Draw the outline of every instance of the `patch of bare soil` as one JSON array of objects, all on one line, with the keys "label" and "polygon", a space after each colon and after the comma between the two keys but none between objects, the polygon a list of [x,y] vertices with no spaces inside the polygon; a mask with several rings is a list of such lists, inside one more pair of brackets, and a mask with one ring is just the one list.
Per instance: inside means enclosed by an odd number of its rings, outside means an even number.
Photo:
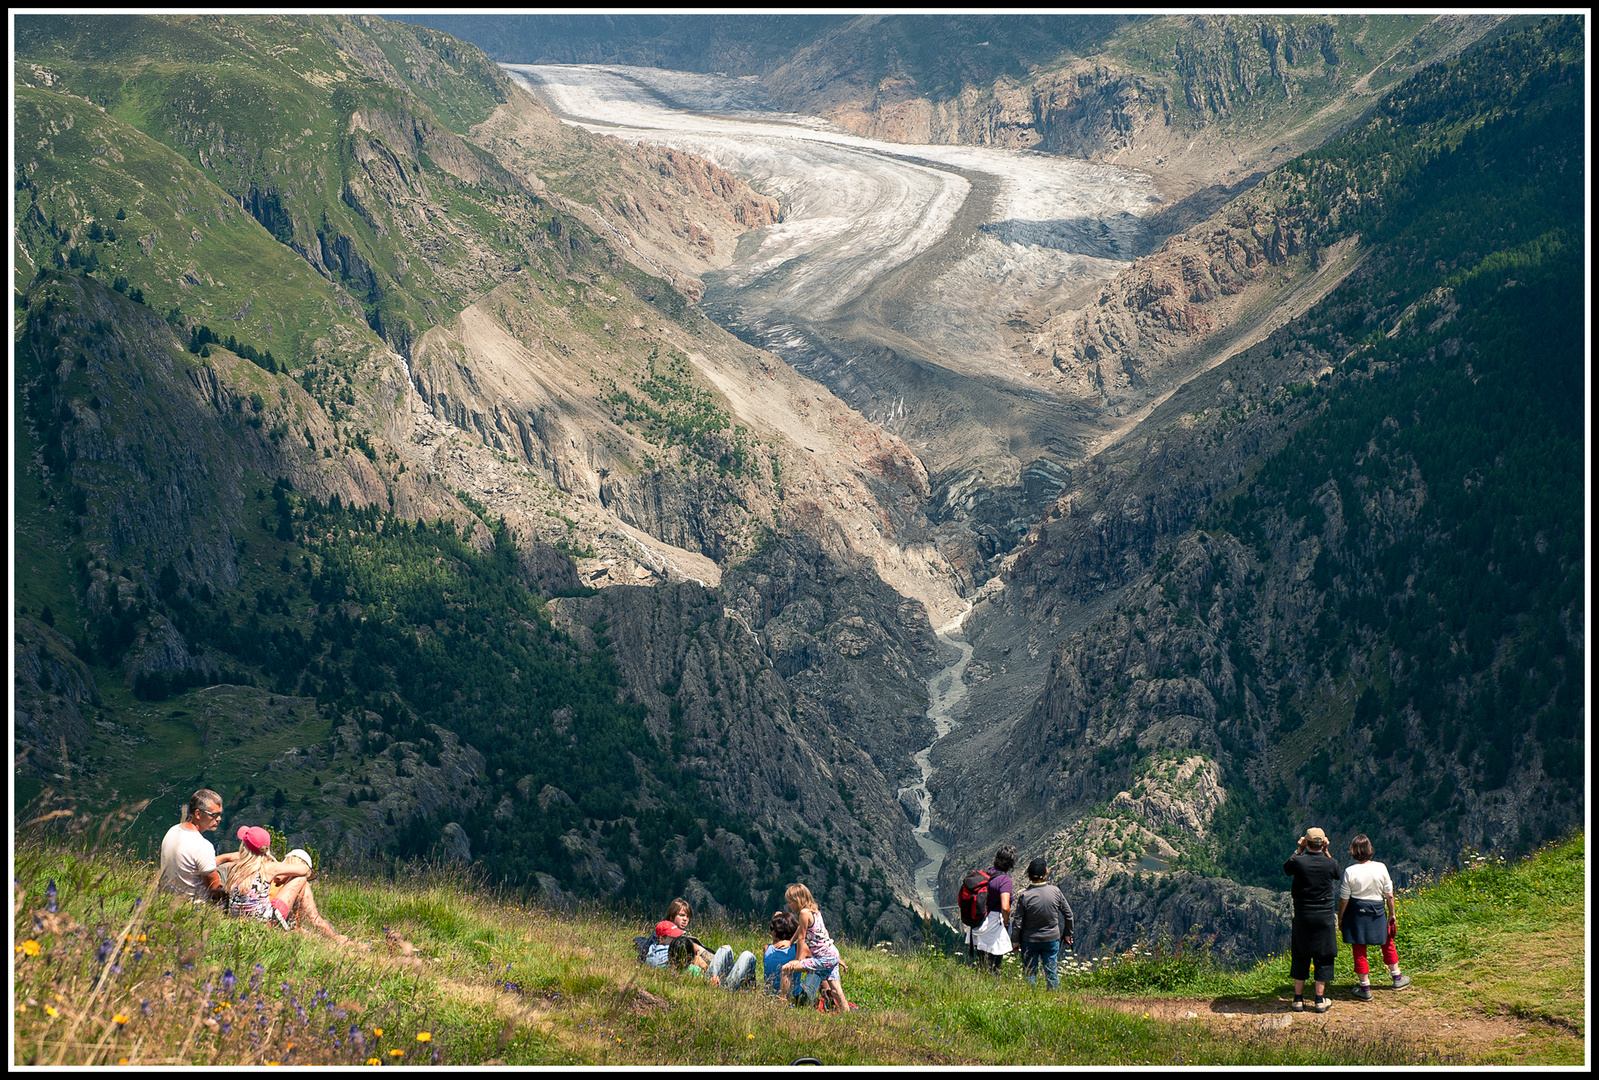
[{"label": "patch of bare soil", "polygon": [[1423,990],[1396,992],[1377,984],[1370,1002],[1354,1000],[1346,987],[1337,987],[1328,995],[1333,1004],[1327,1013],[1315,1013],[1309,993],[1304,1013],[1292,1011],[1289,997],[1271,1001],[1193,998],[1134,999],[1122,998],[1085,999],[1083,1003],[1173,1022],[1190,1021],[1210,1024],[1246,1037],[1311,1030],[1352,1043],[1368,1044],[1375,1042],[1414,1046],[1418,1055],[1432,1053],[1447,1063],[1471,1063],[1507,1050],[1513,1053],[1516,1041],[1534,1033],[1531,1026],[1513,1018],[1468,1014],[1432,1002]]}]

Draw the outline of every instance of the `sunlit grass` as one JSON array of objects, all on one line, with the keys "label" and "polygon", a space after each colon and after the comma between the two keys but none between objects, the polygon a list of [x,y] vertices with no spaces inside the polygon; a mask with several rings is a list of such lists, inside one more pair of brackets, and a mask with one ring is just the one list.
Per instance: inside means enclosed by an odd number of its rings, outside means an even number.
[{"label": "sunlit grass", "polygon": [[[1090,999],[1134,994],[1268,1000],[1288,992],[1287,958],[1276,956],[1242,971],[1221,966],[1194,944],[1151,946],[1063,969],[1063,993],[1026,985],[1013,962],[997,979],[935,949],[909,953],[844,946],[846,991],[860,1011],[841,1014],[789,1009],[766,993],[734,993],[636,963],[632,941],[649,917],[594,910],[550,912],[480,887],[466,871],[429,868],[402,871],[397,881],[327,875],[316,882],[320,906],[337,927],[372,949],[340,949],[310,934],[290,934],[147,893],[154,867],[109,850],[93,853],[25,841],[17,846],[14,1061],[22,1064],[159,1063],[485,1064],[785,1064],[807,1056],[829,1063],[1406,1064],[1436,1060],[1423,1040],[1357,1038],[1320,1028],[1281,1034],[1217,1029],[1199,1021],[1173,1023],[1094,1005]],[[1582,838],[1512,865],[1485,863],[1403,897],[1401,957],[1443,956],[1444,969],[1408,961],[1420,988],[1444,983],[1518,940],[1487,936],[1498,905],[1519,905],[1526,920],[1558,918],[1581,938]],[[1546,1019],[1552,1035],[1531,1039],[1521,1061],[1579,1061],[1581,1012],[1579,943],[1575,999],[1563,974],[1484,978],[1473,993],[1489,1005],[1502,995],[1506,1011]],[[758,927],[701,920],[703,938],[759,953],[766,939]]]}]

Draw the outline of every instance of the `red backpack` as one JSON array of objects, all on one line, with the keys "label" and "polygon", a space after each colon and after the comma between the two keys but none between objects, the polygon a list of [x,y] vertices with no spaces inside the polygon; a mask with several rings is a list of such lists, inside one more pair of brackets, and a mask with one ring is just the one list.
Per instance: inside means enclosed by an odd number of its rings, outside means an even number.
[{"label": "red backpack", "polygon": [[988,886],[992,874],[987,870],[970,872],[963,880],[958,895],[958,903],[961,921],[965,926],[976,927],[985,921],[988,911]]}]

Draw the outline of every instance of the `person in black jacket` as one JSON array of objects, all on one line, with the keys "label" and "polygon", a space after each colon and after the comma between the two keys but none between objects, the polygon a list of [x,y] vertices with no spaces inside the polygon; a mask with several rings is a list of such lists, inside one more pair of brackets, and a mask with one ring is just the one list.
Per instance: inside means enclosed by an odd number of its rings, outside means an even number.
[{"label": "person in black jacket", "polygon": [[1294,905],[1291,939],[1291,975],[1294,981],[1293,1010],[1304,1010],[1304,984],[1314,961],[1315,1011],[1325,1013],[1331,1005],[1325,994],[1326,984],[1332,980],[1338,948],[1336,917],[1336,904],[1341,871],[1330,852],[1326,834],[1320,828],[1309,828],[1299,840],[1297,852],[1282,865],[1284,873],[1293,878],[1291,889]]},{"label": "person in black jacket", "polygon": [[1052,990],[1059,990],[1058,965],[1061,945],[1071,946],[1073,939],[1073,914],[1060,888],[1046,882],[1048,868],[1044,858],[1034,858],[1028,866],[1029,887],[1018,898],[1011,926],[1012,939],[1021,951],[1024,971],[1029,985],[1036,985],[1038,967],[1042,960],[1047,986]]}]

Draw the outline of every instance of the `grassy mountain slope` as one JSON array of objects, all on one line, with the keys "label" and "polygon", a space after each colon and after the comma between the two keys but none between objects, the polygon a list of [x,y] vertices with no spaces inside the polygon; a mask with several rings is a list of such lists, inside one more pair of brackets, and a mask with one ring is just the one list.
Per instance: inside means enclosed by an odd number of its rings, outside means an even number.
[{"label": "grassy mountain slope", "polygon": [[[539,214],[538,200],[457,132],[487,118],[509,89],[503,73],[442,34],[375,21],[270,16],[245,20],[203,16],[168,18],[40,17],[19,23],[20,75],[88,99],[180,153],[251,214],[277,239],[341,285],[360,303],[365,320],[402,351],[418,331],[509,270],[517,260],[497,221],[527,223]],[[421,259],[382,239],[394,232],[428,252]],[[428,204],[444,204],[449,219],[425,212]]]},{"label": "grassy mountain slope", "polygon": [[[1581,930],[1585,914],[1584,840],[1581,836],[1516,864],[1485,863],[1402,896],[1399,947],[1415,988],[1363,1004],[1347,999],[1348,959],[1340,956],[1334,1010],[1324,1018],[1287,1013],[1287,958],[1279,955],[1245,972],[1218,968],[1198,952],[1141,951],[1066,974],[1060,995],[1028,987],[1012,971],[996,982],[934,950],[908,954],[845,945],[846,991],[862,1010],[845,1016],[785,1010],[764,993],[736,994],[637,964],[630,938],[656,915],[573,914],[526,907],[452,875],[411,869],[395,880],[325,876],[315,884],[322,909],[338,928],[375,946],[375,953],[339,951],[319,940],[160,901],[140,905],[152,867],[113,853],[72,851],[30,840],[17,853],[14,980],[17,1064],[381,1063],[504,1064],[781,1064],[809,1055],[827,1064],[1437,1064],[1577,1064],[1584,1061]],[[710,923],[696,928],[707,941],[760,950],[763,936],[756,927]]]},{"label": "grassy mountain slope", "polygon": [[[1404,84],[1360,129],[1268,177],[1262,189],[1318,217],[1317,244],[1358,233],[1372,253],[1361,268],[1305,316],[1196,381],[1152,415],[1138,436],[1082,471],[1012,566],[1012,581],[1039,596],[1033,618],[1070,613],[1076,598],[1121,589],[1056,655],[1049,683],[1032,712],[991,738],[993,765],[974,765],[971,745],[954,750],[944,790],[996,835],[1013,836],[1022,825],[1075,874],[1111,940],[1162,921],[1181,934],[1196,924],[1246,938],[1281,933],[1243,886],[1280,890],[1279,863],[1305,824],[1321,824],[1337,838],[1368,831],[1402,874],[1449,865],[1463,846],[1522,852],[1582,817],[1583,616],[1581,252],[1572,224],[1582,217],[1580,23],[1553,20],[1494,42]],[[961,794],[982,787],[969,773],[987,767],[998,777],[986,805]],[[1193,900],[1220,881],[1214,904]]]},{"label": "grassy mountain slope", "polygon": [[[913,533],[919,475],[903,445],[868,428],[831,397],[704,321],[670,285],[633,267],[562,201],[533,194],[538,175],[583,174],[585,198],[652,200],[662,251],[678,219],[726,210],[691,248],[757,225],[772,207],[697,158],[639,152],[588,135],[570,138],[524,94],[519,112],[493,96],[504,80],[475,50],[431,31],[367,19],[38,18],[21,27],[17,134],[30,153],[18,162],[18,578],[18,803],[52,802],[62,775],[105,812],[129,798],[156,800],[129,836],[147,846],[161,833],[173,798],[203,783],[224,791],[235,821],[263,820],[330,855],[477,857],[492,877],[553,897],[688,892],[706,905],[750,909],[796,875],[838,898],[841,933],[917,933],[893,892],[915,848],[876,764],[845,733],[861,715],[903,734],[933,648],[920,608],[895,612],[895,640],[877,643],[878,607],[902,605],[867,566],[799,542],[803,571],[829,586],[815,599],[784,594],[791,542],[771,542],[788,512],[818,528],[850,515]],[[638,650],[619,673],[587,584],[707,580],[752,555],[737,597],[684,584],[677,615],[629,638]],[[788,616],[786,676],[818,688],[793,693],[751,641],[750,625]],[[780,735],[793,714],[813,741],[781,770],[772,765],[805,741]],[[843,702],[858,667],[880,701]],[[521,177],[457,133],[476,131]],[[813,465],[795,439],[831,452]]]},{"label": "grassy mountain slope", "polygon": [[[790,765],[788,785],[806,787],[818,827],[841,837],[816,838],[776,791],[771,801],[788,812],[757,830],[743,814],[752,804],[713,796],[701,765],[685,771],[678,714],[651,685],[620,685],[600,609],[558,631],[535,591],[537,560],[566,566],[567,587],[580,593],[564,555],[514,540],[502,522],[461,509],[416,520],[396,514],[388,494],[425,496],[386,460],[388,490],[359,448],[339,446],[346,487],[316,497],[274,453],[294,456],[308,470],[336,467],[278,426],[322,425],[305,439],[332,452],[331,426],[294,382],[225,353],[195,357],[156,314],[87,278],[45,273],[29,292],[33,307],[21,344],[25,450],[48,470],[20,506],[20,564],[27,572],[18,602],[26,662],[17,669],[21,740],[34,758],[18,775],[18,807],[42,793],[49,763],[109,810],[124,794],[158,801],[132,835],[145,846],[163,831],[171,799],[206,783],[226,794],[232,822],[266,822],[334,856],[415,855],[475,859],[492,878],[560,896],[565,889],[643,899],[700,888],[735,909],[755,909],[796,873],[859,904],[839,929],[863,933],[896,907],[886,882],[857,863],[869,833],[846,809],[847,793],[806,779],[826,765]],[[742,657],[731,680],[720,657],[689,720],[697,736],[774,713],[786,723],[788,693],[759,658]],[[696,624],[645,637],[657,651],[713,615],[736,635],[721,606],[699,598]],[[186,541],[184,550],[113,541],[164,529]],[[751,712],[740,696],[750,678],[776,703]],[[147,499],[151,485],[166,487],[174,505]],[[652,729],[640,692],[661,703]]]}]

